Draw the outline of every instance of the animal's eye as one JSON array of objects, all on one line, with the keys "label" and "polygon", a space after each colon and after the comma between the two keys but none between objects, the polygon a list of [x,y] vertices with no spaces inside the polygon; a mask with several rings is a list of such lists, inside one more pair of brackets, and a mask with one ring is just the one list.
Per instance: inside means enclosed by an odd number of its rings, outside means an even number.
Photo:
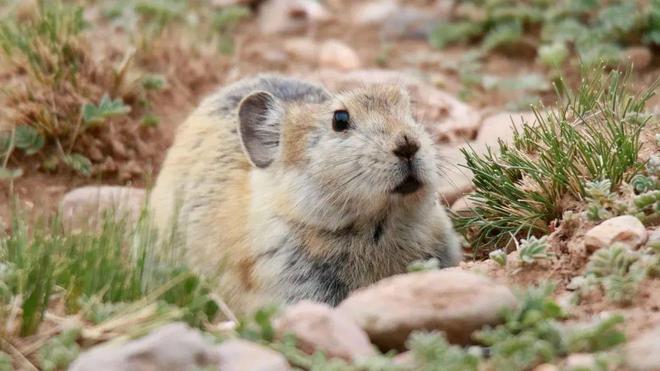
[{"label": "animal's eye", "polygon": [[333,119],[333,131],[340,132],[348,130],[349,127],[350,117],[349,113],[345,110],[338,110],[334,112]]}]

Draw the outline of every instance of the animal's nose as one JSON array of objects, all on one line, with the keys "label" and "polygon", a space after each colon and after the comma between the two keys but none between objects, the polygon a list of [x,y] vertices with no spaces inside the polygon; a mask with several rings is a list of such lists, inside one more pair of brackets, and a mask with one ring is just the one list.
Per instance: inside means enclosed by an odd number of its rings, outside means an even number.
[{"label": "animal's nose", "polygon": [[402,159],[410,159],[416,154],[419,149],[419,145],[417,141],[408,137],[407,135],[403,135],[402,140],[400,140],[397,146],[393,151],[396,156]]}]

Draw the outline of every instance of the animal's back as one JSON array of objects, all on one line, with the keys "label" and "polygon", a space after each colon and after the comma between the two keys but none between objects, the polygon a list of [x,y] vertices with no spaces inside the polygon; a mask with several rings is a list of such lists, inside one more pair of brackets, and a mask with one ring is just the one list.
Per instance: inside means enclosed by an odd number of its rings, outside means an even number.
[{"label": "animal's back", "polygon": [[[175,140],[167,155],[150,198],[150,206],[153,218],[161,236],[166,240],[172,238],[175,250],[183,249],[189,264],[208,276],[220,274],[224,257],[230,253],[232,262],[239,262],[238,266],[250,264],[252,259],[248,238],[248,213],[251,197],[249,175],[252,168],[241,148],[238,133],[238,105],[244,97],[256,91],[266,91],[285,101],[299,101],[318,102],[328,99],[328,95],[321,87],[297,80],[275,76],[260,76],[224,87],[203,101],[199,106],[178,129]],[[221,283],[227,290],[242,287],[235,282],[222,282],[230,277],[221,277]],[[234,277],[243,280],[247,277]],[[236,293],[226,292],[230,296]]]}]

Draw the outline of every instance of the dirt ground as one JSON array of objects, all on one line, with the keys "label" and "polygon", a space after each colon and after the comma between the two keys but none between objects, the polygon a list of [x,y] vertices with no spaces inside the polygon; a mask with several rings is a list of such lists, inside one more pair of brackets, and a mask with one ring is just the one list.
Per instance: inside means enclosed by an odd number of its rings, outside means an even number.
[{"label": "dirt ground", "polygon": [[[212,52],[190,53],[190,42],[173,34],[163,36],[155,54],[145,63],[168,77],[169,87],[154,99],[154,113],[162,119],[157,129],[140,133],[141,140],[151,149],[152,156],[139,160],[139,173],[126,177],[98,177],[86,178],[70,172],[50,173],[39,169],[36,163],[27,162],[21,163],[25,174],[12,184],[0,183],[0,227],[8,228],[10,216],[10,193],[17,195],[21,206],[36,218],[54,212],[63,194],[76,187],[92,184],[117,184],[148,187],[153,181],[177,127],[204,96],[223,84],[262,72],[276,72],[300,76],[310,75],[318,71],[319,63],[289,56],[281,48],[286,39],[305,37],[320,42],[327,39],[341,40],[352,48],[360,58],[363,69],[382,68],[397,71],[413,71],[420,74],[437,86],[456,96],[460,94],[463,86],[457,73],[443,66],[460,63],[460,58],[471,48],[464,46],[435,51],[425,39],[412,37],[383,40],[379,26],[356,26],[348,17],[334,16],[333,21],[292,33],[263,35],[258,32],[257,18],[253,16],[238,27],[235,40],[236,52],[228,56]],[[464,263],[518,286],[555,280],[559,285],[558,296],[567,295],[566,286],[584,265],[587,255],[576,247],[569,256],[525,271],[505,270],[494,265],[492,261]],[[660,323],[660,280],[647,280],[637,301],[630,307],[614,307],[597,298],[590,299],[573,311],[578,319],[605,312],[621,312],[628,318],[626,332],[632,335],[654,323]],[[509,77],[547,72],[525,52],[509,52],[490,53],[483,64],[483,73]],[[506,105],[524,98],[527,93],[519,91],[490,91],[476,89],[467,103],[483,112],[506,112]],[[659,57],[643,71],[633,72],[634,87],[644,87],[660,75]],[[99,39],[93,41],[102,44],[111,38],[101,36],[114,31],[108,27],[98,30]],[[559,237],[555,247],[560,253],[573,247],[564,245],[568,239]],[[578,247],[584,228],[570,236],[570,244]],[[545,103],[552,103],[553,93],[549,91],[539,94]],[[660,97],[655,96],[650,103],[651,109],[660,110]],[[577,79],[576,71],[567,69],[568,80],[575,83]],[[429,6],[427,1],[414,1],[421,7]],[[384,62],[382,56],[385,49],[387,55]],[[332,3],[350,3],[346,0]]]}]

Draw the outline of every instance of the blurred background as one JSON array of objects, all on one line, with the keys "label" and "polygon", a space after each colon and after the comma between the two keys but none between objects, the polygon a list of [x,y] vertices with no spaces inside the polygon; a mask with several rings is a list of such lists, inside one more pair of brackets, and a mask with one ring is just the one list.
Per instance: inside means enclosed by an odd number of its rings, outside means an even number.
[{"label": "blurred background", "polygon": [[[551,102],[561,74],[569,85],[579,81],[581,69],[604,64],[609,68],[627,69],[634,64],[633,85],[646,86],[658,75],[658,46],[660,42],[660,1],[566,0],[473,0],[354,1],[342,0],[235,0],[71,1],[1,0],[0,5],[0,86],[0,179],[11,179],[13,190],[30,202],[50,206],[68,189],[88,183],[147,185],[153,179],[176,127],[204,96],[220,85],[261,72],[278,72],[318,81],[335,90],[367,83],[395,83],[407,87],[415,102],[416,114],[438,142],[457,146],[476,140],[488,117],[503,112],[527,112],[531,103]],[[455,189],[461,189],[460,179],[450,180]],[[0,192],[0,202],[6,202],[8,192]],[[30,191],[42,186],[38,196]]]}]

